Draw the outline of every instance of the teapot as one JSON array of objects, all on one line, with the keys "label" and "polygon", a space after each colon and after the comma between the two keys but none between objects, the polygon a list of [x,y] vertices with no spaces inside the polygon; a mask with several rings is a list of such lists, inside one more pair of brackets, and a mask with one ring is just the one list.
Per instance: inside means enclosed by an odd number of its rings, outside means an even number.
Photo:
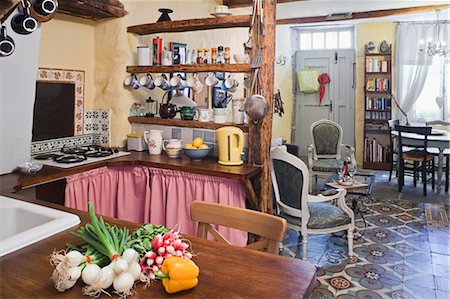
[{"label": "teapot", "polygon": [[166,119],[175,117],[177,112],[178,112],[176,105],[170,104],[171,103],[166,103],[160,105],[159,113],[161,117],[162,118]]}]

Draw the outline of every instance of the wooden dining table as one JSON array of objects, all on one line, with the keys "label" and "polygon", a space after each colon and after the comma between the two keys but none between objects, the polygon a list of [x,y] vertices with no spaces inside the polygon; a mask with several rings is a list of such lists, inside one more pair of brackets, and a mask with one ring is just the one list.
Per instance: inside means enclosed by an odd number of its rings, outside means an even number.
[{"label": "wooden dining table", "polygon": [[[437,192],[441,192],[442,185],[441,178],[442,180],[443,171],[444,151],[450,149],[450,132],[437,130],[433,130],[432,135],[428,135],[428,140],[427,144],[428,148],[437,148],[439,152],[438,155],[438,162],[437,185]],[[402,133],[402,138],[404,145],[418,146],[423,145],[424,135],[420,135],[415,133]],[[399,133],[396,131],[392,131],[391,134],[397,137]]]},{"label": "wooden dining table", "polygon": [[[200,267],[199,284],[193,289],[174,294],[167,294],[164,290],[160,281],[154,281],[146,289],[142,283],[137,283],[134,288],[135,294],[128,298],[277,298],[307,298],[316,284],[316,268],[311,264],[301,260],[218,243],[218,242],[201,239],[197,237],[185,235],[184,237],[190,240],[192,250],[194,255],[193,261]],[[77,226],[7,255],[0,257],[0,298],[89,298],[82,295],[83,284],[80,279],[74,287],[62,293],[58,292],[54,287],[50,278],[53,268],[49,263],[48,257],[53,251],[65,248],[66,243],[76,244],[79,240],[69,232],[76,230],[80,227]],[[20,199],[67,211],[79,215],[82,221],[81,225],[89,221],[87,213],[36,200],[15,196]],[[126,226],[132,230],[140,225],[112,218],[104,217],[107,222],[121,227]],[[100,298],[110,298],[103,293]]]}]

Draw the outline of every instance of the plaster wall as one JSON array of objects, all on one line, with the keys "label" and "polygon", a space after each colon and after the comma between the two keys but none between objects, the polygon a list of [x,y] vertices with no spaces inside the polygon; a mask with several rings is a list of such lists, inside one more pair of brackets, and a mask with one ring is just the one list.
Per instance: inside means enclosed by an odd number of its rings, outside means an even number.
[{"label": "plaster wall", "polygon": [[62,14],[58,14],[50,21],[42,24],[42,34],[39,55],[39,67],[62,69],[81,70],[85,71],[85,100],[84,105],[86,109],[95,108],[95,72],[94,68],[95,64],[94,59],[94,40],[95,22]]}]

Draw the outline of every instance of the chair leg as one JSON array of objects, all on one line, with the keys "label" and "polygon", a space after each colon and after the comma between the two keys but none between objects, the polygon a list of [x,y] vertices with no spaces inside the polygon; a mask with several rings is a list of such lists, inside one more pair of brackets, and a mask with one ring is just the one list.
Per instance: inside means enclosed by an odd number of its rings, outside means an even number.
[{"label": "chair leg", "polygon": [[302,240],[303,254],[302,259],[306,261],[307,259],[307,244],[308,242],[307,237],[307,233],[303,233],[305,234],[302,234]]},{"label": "chair leg", "polygon": [[309,192],[311,193],[313,189],[313,176],[311,172],[309,180]]},{"label": "chair leg", "polygon": [[432,166],[431,164],[432,170],[432,190],[435,190],[435,163],[434,158],[431,162]]},{"label": "chair leg", "polygon": [[426,187],[427,183],[426,172],[427,162],[422,162],[422,175],[423,191],[423,196],[426,196],[427,192],[427,188]]},{"label": "chair leg", "polygon": [[353,249],[353,229],[355,228],[351,228],[347,230],[348,246],[348,256],[353,256],[355,255]]},{"label": "chair leg", "polygon": [[417,167],[417,163],[418,162],[414,161],[414,171],[413,182],[413,186],[416,187],[417,187],[417,175],[416,171]]},{"label": "chair leg", "polygon": [[400,160],[398,163],[398,192],[402,192],[402,190],[404,182],[404,164],[403,160]]},{"label": "chair leg", "polygon": [[389,175],[389,183],[391,181],[393,169],[394,166],[392,162],[391,161],[391,165]]}]

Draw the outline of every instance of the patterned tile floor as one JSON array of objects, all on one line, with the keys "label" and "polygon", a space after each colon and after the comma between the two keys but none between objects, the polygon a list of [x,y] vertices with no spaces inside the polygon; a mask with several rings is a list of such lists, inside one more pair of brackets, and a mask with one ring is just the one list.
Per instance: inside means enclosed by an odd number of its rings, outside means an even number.
[{"label": "patterned tile floor", "polygon": [[[435,194],[431,190],[426,198],[421,195],[421,184],[416,188],[412,188],[412,182],[406,181],[404,190],[400,195],[397,191],[396,179],[388,183],[386,172],[377,172],[373,195],[374,203],[366,215],[367,227],[363,237],[355,241],[354,250],[358,257],[347,259],[347,243],[345,238],[335,235],[310,235],[308,239],[308,260],[318,268],[318,281],[311,298],[315,299],[320,298],[391,298],[398,299],[403,298],[450,299],[450,258],[449,193]],[[282,255],[301,258],[301,244],[298,232],[289,229],[283,248]],[[361,233],[364,225],[361,218],[357,217],[356,224]],[[316,189],[324,183],[319,180]]]}]

